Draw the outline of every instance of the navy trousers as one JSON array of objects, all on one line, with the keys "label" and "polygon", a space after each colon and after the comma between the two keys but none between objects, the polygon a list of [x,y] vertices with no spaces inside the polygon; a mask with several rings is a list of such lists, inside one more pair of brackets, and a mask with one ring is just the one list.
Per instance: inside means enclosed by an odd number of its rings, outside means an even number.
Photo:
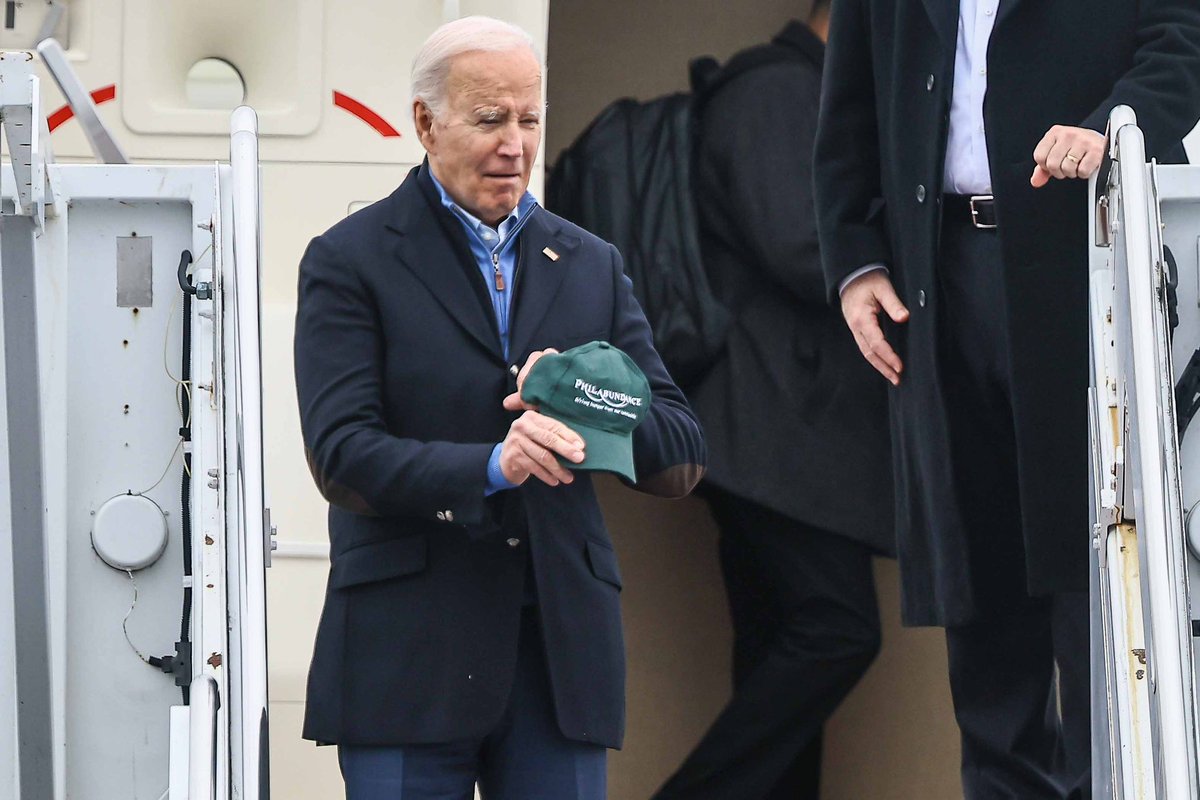
[{"label": "navy trousers", "polygon": [[447,743],[376,747],[339,745],[339,761],[346,788],[346,800],[473,800],[476,781],[483,800],[604,800],[606,793],[606,749],[598,745],[567,740],[560,731],[556,718],[536,606],[527,606],[523,615],[515,680],[507,709],[497,728],[481,739]]}]

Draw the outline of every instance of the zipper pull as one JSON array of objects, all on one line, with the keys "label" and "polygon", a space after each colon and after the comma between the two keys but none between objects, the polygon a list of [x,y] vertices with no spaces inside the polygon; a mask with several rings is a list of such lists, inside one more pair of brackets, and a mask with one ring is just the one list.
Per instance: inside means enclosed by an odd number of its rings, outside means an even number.
[{"label": "zipper pull", "polygon": [[502,291],[505,289],[505,285],[499,262],[499,255],[496,253],[492,253],[492,260],[494,269],[495,287],[497,291]]}]

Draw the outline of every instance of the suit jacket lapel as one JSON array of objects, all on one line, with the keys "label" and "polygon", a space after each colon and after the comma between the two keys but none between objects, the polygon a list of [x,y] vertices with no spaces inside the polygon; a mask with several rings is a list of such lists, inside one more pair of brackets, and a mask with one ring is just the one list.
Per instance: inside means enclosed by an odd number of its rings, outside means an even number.
[{"label": "suit jacket lapel", "polygon": [[923,0],[926,11],[945,50],[953,58],[956,51],[959,13],[959,0]]},{"label": "suit jacket lapel", "polygon": [[514,359],[523,358],[540,324],[554,301],[579,242],[578,238],[562,231],[554,218],[542,209],[537,208],[520,233],[520,257],[511,320],[509,354]]},{"label": "suit jacket lapel", "polygon": [[395,210],[393,221],[386,226],[398,235],[396,253],[397,260],[425,285],[433,297],[468,334],[493,355],[500,363],[504,362],[496,321],[489,302],[480,301],[480,293],[486,301],[486,290],[468,249],[465,256],[458,247],[417,184],[420,177],[419,168],[413,170],[393,195]]}]

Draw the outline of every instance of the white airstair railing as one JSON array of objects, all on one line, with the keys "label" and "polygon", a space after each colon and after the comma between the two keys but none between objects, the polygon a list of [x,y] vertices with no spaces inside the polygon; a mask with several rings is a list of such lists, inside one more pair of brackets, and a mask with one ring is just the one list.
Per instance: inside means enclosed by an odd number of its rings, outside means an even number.
[{"label": "white airstair railing", "polygon": [[1122,799],[1196,800],[1198,796],[1195,691],[1183,508],[1170,335],[1164,301],[1166,284],[1160,211],[1153,165],[1147,166],[1144,139],[1131,109],[1121,106],[1109,117],[1110,168],[1103,196],[1097,199],[1091,273],[1093,474],[1099,578],[1093,585],[1102,623],[1092,651],[1104,667],[1097,672],[1107,690],[1092,695],[1105,706],[1095,709],[1098,764],[1097,789]]},{"label": "white airstair railing", "polygon": [[232,336],[226,338],[226,355],[234,359],[234,380],[231,393],[226,398],[226,423],[233,435],[226,438],[236,450],[224,463],[236,473],[227,476],[227,486],[236,487],[236,505],[231,501],[231,529],[238,531],[236,552],[231,551],[229,577],[238,623],[236,634],[237,678],[234,698],[239,712],[231,717],[239,729],[233,732],[233,756],[242,762],[233,775],[247,796],[267,800],[267,673],[265,571],[272,533],[265,497],[262,422],[263,417],[261,352],[260,201],[257,118],[253,109],[243,106],[234,111],[231,120],[231,155],[233,230],[233,276],[225,285],[232,288]]},{"label": "white airstair railing", "polygon": [[1196,754],[1194,749],[1192,698],[1194,690],[1187,597],[1183,524],[1175,421],[1173,373],[1161,298],[1164,276],[1157,203],[1146,162],[1143,134],[1135,124],[1113,125],[1122,201],[1119,218],[1123,225],[1131,319],[1155,321],[1156,325],[1131,325],[1133,395],[1141,412],[1137,439],[1142,498],[1138,524],[1144,595],[1150,600],[1146,606],[1147,666],[1151,687],[1151,714],[1156,732],[1157,771],[1161,798],[1196,798]]},{"label": "white airstair railing", "polygon": [[220,707],[219,691],[215,679],[206,674],[197,677],[191,682],[190,691],[188,786],[188,800],[217,800],[218,752],[218,721],[217,712]]}]

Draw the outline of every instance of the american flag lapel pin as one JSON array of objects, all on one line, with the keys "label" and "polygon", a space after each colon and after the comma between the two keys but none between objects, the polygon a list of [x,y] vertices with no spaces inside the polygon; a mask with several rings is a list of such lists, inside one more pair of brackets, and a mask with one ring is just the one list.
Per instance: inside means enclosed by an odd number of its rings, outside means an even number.
[{"label": "american flag lapel pin", "polygon": [[560,257],[558,253],[551,248],[547,246],[542,251],[545,256],[554,262],[558,261]]}]

